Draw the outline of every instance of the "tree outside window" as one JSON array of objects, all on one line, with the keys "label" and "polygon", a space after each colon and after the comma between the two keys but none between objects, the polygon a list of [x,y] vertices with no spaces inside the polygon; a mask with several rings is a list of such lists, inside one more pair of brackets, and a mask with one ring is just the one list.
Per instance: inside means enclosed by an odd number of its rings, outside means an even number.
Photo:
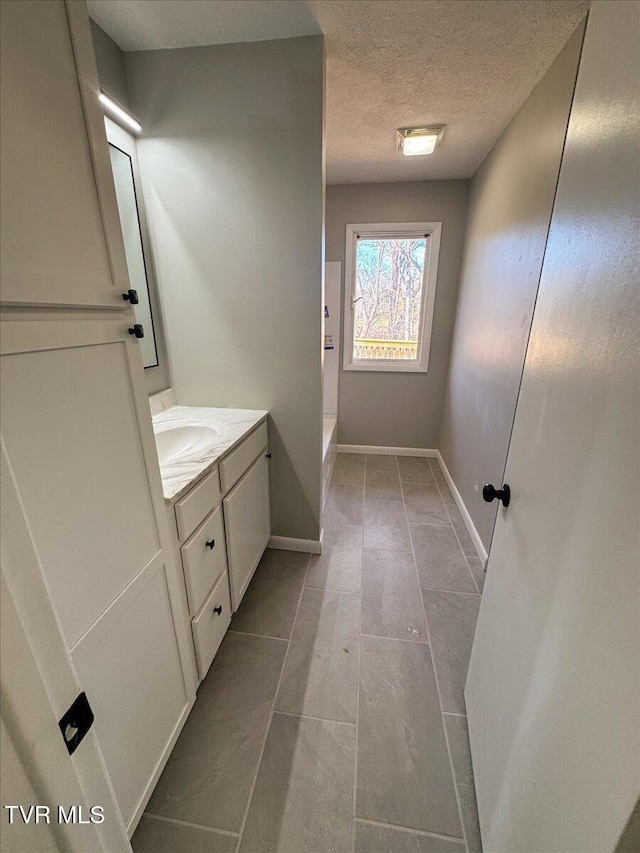
[{"label": "tree outside window", "polygon": [[417,238],[360,238],[357,243],[356,264],[356,279],[354,313],[354,358],[369,358],[416,359],[420,320],[427,237]]}]

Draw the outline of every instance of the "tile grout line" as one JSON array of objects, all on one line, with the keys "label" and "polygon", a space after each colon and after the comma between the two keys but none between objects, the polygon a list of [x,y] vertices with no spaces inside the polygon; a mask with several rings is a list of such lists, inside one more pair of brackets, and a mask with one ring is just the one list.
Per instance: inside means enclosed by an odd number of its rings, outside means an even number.
[{"label": "tile grout line", "polygon": [[276,715],[281,715],[324,722],[328,722],[352,727],[356,725],[355,722],[334,719],[332,718],[321,717],[305,714],[301,714],[279,710],[275,709],[273,713]]},{"label": "tile grout line", "polygon": [[449,522],[434,523],[427,521],[409,521],[409,525],[418,526],[437,527],[443,529],[448,529],[449,526],[454,526]]},{"label": "tile grout line", "polygon": [[[377,635],[361,632],[360,636],[364,637],[385,640],[392,641],[396,641],[408,643],[415,645],[428,645],[428,641],[424,640],[420,640],[410,639],[405,637],[403,638],[387,636]],[[407,552],[395,552],[398,553],[409,553]]]},{"label": "tile grout line", "polygon": [[[469,853],[462,811],[460,796],[454,770],[452,756],[445,722],[440,688],[436,668],[432,644],[430,635],[429,622],[420,585],[420,581],[412,536],[410,536],[414,565],[420,598],[422,605],[427,635],[429,650],[441,715],[441,719],[449,761],[450,770],[455,794],[463,841],[464,839],[465,850]],[[403,491],[403,503],[405,511],[405,516],[409,525],[407,510]]]},{"label": "tile grout line", "polygon": [[234,838],[239,838],[238,834],[227,830],[211,827],[205,825],[164,816],[145,811],[142,815],[152,819],[197,829]]},{"label": "tile grout line", "polygon": [[334,592],[332,593],[351,595],[360,596],[362,592],[357,592],[352,590],[348,590],[332,588],[328,587],[319,587],[307,586],[306,583],[304,589],[313,590],[319,592]]},{"label": "tile grout line", "polygon": [[239,631],[236,629],[228,628],[226,633],[231,633],[254,637],[262,639],[267,639],[274,640],[286,643],[290,642],[285,638],[279,637],[274,637],[270,635],[264,635],[241,631]]},{"label": "tile grout line", "polygon": [[356,818],[356,821],[364,824],[388,828],[396,829],[424,837],[431,837],[447,841],[460,842],[464,843],[464,839],[460,836],[451,836],[426,830],[422,830],[412,827],[365,818]]},{"label": "tile grout line", "polygon": [[364,550],[366,486],[366,454],[365,456],[365,471],[362,504],[363,513],[362,524],[362,551],[360,584],[361,588],[360,609],[358,616],[358,649],[357,672],[356,711],[355,742],[354,773],[352,815],[352,849],[355,853],[356,847],[356,837],[357,825],[356,821],[357,811],[357,789],[358,767],[359,722],[360,689],[361,677],[362,635],[362,612],[364,597]]},{"label": "tile grout line", "polygon": [[[456,529],[451,516],[447,503],[444,498],[437,478],[434,473],[434,479],[441,499],[448,517],[455,536],[462,553],[469,573],[473,583],[479,595],[481,595],[480,589],[472,572],[466,555],[462,546]],[[439,464],[437,469],[441,472]]]},{"label": "tile grout line", "polygon": [[280,673],[274,694],[268,721],[253,780],[249,793],[244,815],[238,836],[238,842],[236,846],[236,853],[238,853],[242,842],[247,820],[264,754],[275,711],[275,706],[289,653],[291,644],[291,639],[298,616],[305,587],[305,583],[312,555],[309,554],[293,622],[292,623],[285,653]]},{"label": "tile grout line", "polygon": [[431,592],[435,592],[444,593],[448,595],[455,595],[472,596],[476,598],[481,598],[480,593],[474,592],[466,592],[458,590],[436,589],[438,588],[421,587],[421,591]]}]

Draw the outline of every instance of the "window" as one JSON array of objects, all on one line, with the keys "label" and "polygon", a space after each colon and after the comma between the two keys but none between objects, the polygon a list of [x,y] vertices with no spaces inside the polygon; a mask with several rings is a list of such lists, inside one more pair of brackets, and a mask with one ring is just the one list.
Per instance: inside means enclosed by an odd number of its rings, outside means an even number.
[{"label": "window", "polygon": [[427,372],[434,305],[441,223],[347,225],[345,277],[345,327],[344,370],[368,371]]}]

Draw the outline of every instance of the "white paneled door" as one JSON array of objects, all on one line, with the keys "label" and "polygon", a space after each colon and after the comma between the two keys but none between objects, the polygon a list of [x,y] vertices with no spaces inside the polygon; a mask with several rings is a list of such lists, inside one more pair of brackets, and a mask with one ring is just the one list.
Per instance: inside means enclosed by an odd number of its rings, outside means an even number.
[{"label": "white paneled door", "polygon": [[507,465],[505,479],[511,488],[511,506],[499,510],[466,689],[466,700],[483,844],[490,853],[612,853],[640,791],[640,624],[638,532],[638,261],[640,148],[639,55],[640,5],[626,2],[594,2],[590,12]]}]

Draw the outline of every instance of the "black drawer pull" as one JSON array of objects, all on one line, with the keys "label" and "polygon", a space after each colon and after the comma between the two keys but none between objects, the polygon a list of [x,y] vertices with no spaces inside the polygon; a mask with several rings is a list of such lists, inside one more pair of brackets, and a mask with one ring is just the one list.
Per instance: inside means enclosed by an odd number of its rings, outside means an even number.
[{"label": "black drawer pull", "polygon": [[219,605],[215,607],[214,606],[213,610],[215,614],[221,615],[222,613],[222,605]]},{"label": "black drawer pull", "polygon": [[206,542],[206,547],[212,549],[214,548],[215,544],[215,539],[213,539],[211,540]]}]

